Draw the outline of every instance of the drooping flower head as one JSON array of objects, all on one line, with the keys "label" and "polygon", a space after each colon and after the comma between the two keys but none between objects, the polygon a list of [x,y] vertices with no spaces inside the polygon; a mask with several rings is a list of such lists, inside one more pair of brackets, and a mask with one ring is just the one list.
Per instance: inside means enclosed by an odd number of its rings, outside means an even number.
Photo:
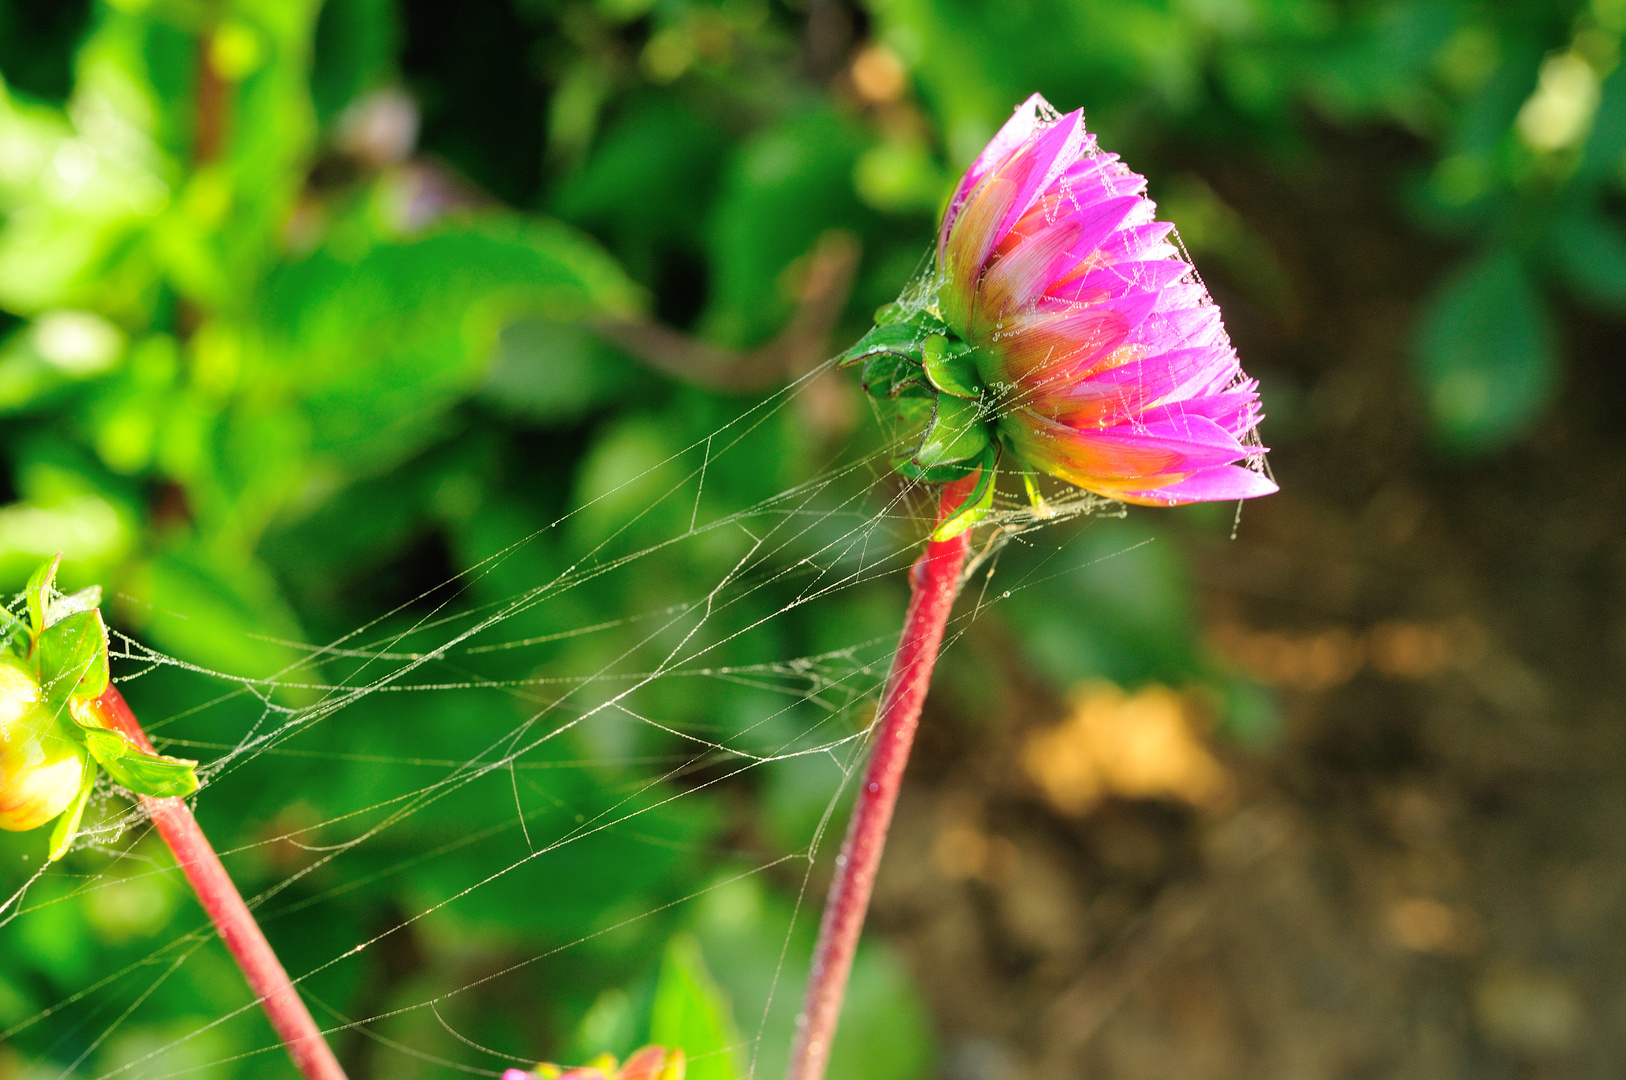
[{"label": "drooping flower head", "polygon": [[950,200],[941,226],[932,288],[925,301],[883,309],[876,328],[845,359],[866,359],[865,387],[880,397],[936,396],[931,420],[905,472],[982,464],[1002,445],[1026,466],[1112,499],[1155,505],[1249,498],[1277,490],[1262,470],[1257,383],[1244,375],[1213,300],[1172,239],[1173,225],[1158,221],[1143,178],[1097,147],[1079,111],[1061,116],[1037,94],[1024,103],[967,170]]}]

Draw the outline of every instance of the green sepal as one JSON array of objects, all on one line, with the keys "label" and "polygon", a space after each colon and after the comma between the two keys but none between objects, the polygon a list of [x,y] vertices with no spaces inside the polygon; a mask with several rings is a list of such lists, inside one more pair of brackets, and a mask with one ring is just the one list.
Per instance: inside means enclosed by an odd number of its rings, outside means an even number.
[{"label": "green sepal", "polygon": [[45,621],[48,628],[71,615],[100,608],[103,591],[100,585],[93,585],[70,594],[60,594],[48,602],[45,611]]},{"label": "green sepal", "polygon": [[94,787],[94,770],[86,769],[78,793],[69,808],[58,817],[49,839],[48,861],[57,861],[67,852],[77,834],[88,799]]},{"label": "green sepal", "polygon": [[837,366],[842,369],[879,354],[891,354],[912,359],[918,363],[921,357],[921,342],[925,336],[908,323],[901,322],[875,326],[856,343],[837,357]]},{"label": "green sepal", "polygon": [[982,388],[973,357],[973,347],[963,341],[937,334],[928,337],[922,345],[922,365],[926,376],[933,386],[941,392],[964,398],[976,398],[980,396]]},{"label": "green sepal", "polygon": [[200,785],[195,772],[197,761],[144,752],[129,741],[121,732],[82,722],[75,716],[73,720],[91,757],[121,786],[137,794],[158,797],[183,797],[196,791]]},{"label": "green sepal", "polygon": [[979,467],[979,461],[965,461],[927,468],[916,464],[909,455],[901,455],[891,460],[894,470],[909,480],[937,483],[954,481],[969,475]]},{"label": "green sepal", "polygon": [[988,428],[984,422],[977,402],[941,394],[937,399],[933,417],[913,458],[916,464],[928,468],[978,458],[991,444]]},{"label": "green sepal", "polygon": [[33,635],[36,639],[45,630],[45,616],[48,598],[63,555],[59,553],[35,570],[31,576],[26,588],[27,604]]},{"label": "green sepal", "polygon": [[94,760],[105,767],[107,762],[120,760],[130,752],[130,745],[127,740],[121,733],[107,729],[85,725],[76,720],[87,749]]},{"label": "green sepal", "polygon": [[888,311],[898,305],[888,305],[877,312],[877,323],[856,343],[837,357],[837,366],[844,368],[881,353],[891,353],[911,359],[918,365],[921,361],[922,343],[930,336],[950,333],[946,324],[938,317],[922,309],[906,315],[901,311]]},{"label": "green sepal", "polygon": [[981,474],[973,490],[957,510],[937,526],[929,536],[932,541],[945,541],[959,535],[972,527],[992,512],[997,460],[997,449],[991,443],[984,451],[980,462]]},{"label": "green sepal", "polygon": [[196,774],[196,761],[146,753],[127,746],[123,756],[97,761],[117,784],[137,794],[160,798],[188,796],[198,790],[199,784]]},{"label": "green sepal", "polygon": [[39,634],[40,682],[50,700],[60,701],[72,696],[96,698],[105,691],[109,682],[107,632],[99,611],[93,609],[68,615]]},{"label": "green sepal", "polygon": [[893,398],[904,396],[923,396],[930,392],[920,365],[896,353],[878,353],[865,361],[861,380],[864,390],[873,397]]}]

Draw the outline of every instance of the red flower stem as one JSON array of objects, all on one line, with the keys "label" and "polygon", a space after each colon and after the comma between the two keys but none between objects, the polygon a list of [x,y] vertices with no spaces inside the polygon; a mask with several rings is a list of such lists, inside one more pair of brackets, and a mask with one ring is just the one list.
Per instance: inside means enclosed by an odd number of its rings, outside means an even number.
[{"label": "red flower stem", "polygon": [[[823,1080],[850,972],[911,746],[969,548],[969,531],[949,540],[929,543],[910,571],[911,596],[901,637],[881,697],[876,719],[876,738],[831,883],[797,1029],[786,1080]],[[945,487],[939,521],[968,495],[974,476]]]},{"label": "red flower stem", "polygon": [[[345,1080],[344,1072],[251,913],[183,799],[140,796],[140,800],[209,915],[298,1070],[306,1080]],[[156,752],[119,691],[111,685],[97,702],[102,720],[149,754]]]}]

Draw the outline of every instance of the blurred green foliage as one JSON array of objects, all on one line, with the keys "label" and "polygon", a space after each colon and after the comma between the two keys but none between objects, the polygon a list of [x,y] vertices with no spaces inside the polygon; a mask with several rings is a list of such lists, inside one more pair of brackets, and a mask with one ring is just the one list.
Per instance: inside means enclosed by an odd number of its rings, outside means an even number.
[{"label": "blurred green foliage", "polygon": [[[1626,76],[1617,63],[1626,3],[1547,0],[1028,0],[479,0],[3,0],[0,4],[0,587],[62,550],[64,587],[106,583],[117,628],[196,669],[125,663],[128,694],[160,739],[216,763],[198,811],[249,892],[268,888],[267,931],[330,1021],[388,1017],[336,1037],[355,1077],[436,1071],[371,1036],[463,1061],[470,1041],[539,1057],[630,1048],[670,932],[687,926],[714,969],[760,1076],[777,1076],[806,949],[799,936],[780,964],[798,870],[778,860],[808,848],[842,777],[830,756],[779,756],[854,731],[900,613],[909,524],[887,531],[879,565],[841,546],[886,500],[828,465],[842,444],[875,445],[850,386],[782,401],[714,392],[656,372],[597,333],[606,321],[672,327],[721,350],[759,347],[791,321],[819,237],[843,229],[863,250],[832,353],[919,271],[947,185],[1016,103],[1037,88],[1062,107],[1084,106],[1102,140],[1146,173],[1206,270],[1260,310],[1291,313],[1303,294],[1261,233],[1190,170],[1193,159],[1236,156],[1312,176],[1329,133],[1399,132],[1404,160],[1376,164],[1408,229],[1440,272],[1416,319],[1414,387],[1446,454],[1491,454],[1535,430],[1563,379],[1560,306],[1626,311]],[[32,886],[0,928],[0,1075],[19,1057],[100,1074],[142,1059],[217,1075],[263,1075],[268,1032],[253,1013],[206,1026],[247,999],[222,953],[205,947],[164,978],[199,918],[146,838],[125,858],[87,849]],[[1005,555],[1006,614],[1028,663],[1060,687],[1077,679],[1216,681],[1195,640],[1182,560],[1138,515]],[[861,959],[836,1071],[859,1080],[911,1080],[930,1069],[931,1040],[916,993],[880,949]],[[710,669],[827,658],[766,676],[637,680],[675,649],[701,650]],[[0,837],[0,876],[8,896],[38,865],[37,837]],[[1269,707],[1247,685],[1226,687],[1237,729],[1260,733]],[[747,769],[691,760],[696,743],[745,747],[774,760]],[[815,554],[854,580],[832,589],[800,561]],[[528,746],[511,768],[476,769],[508,746]],[[385,674],[412,693],[353,693]],[[392,1011],[467,987],[430,1010]],[[972,714],[979,692],[947,681]],[[281,672],[275,692],[241,687]]]}]

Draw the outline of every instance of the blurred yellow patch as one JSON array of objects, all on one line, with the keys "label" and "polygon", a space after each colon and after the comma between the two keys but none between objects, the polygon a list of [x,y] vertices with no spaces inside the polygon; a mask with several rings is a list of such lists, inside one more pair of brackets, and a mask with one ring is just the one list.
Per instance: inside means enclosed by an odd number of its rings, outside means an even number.
[{"label": "blurred yellow patch", "polygon": [[1482,924],[1475,913],[1467,909],[1454,909],[1430,898],[1413,897],[1399,900],[1391,905],[1388,912],[1389,927],[1395,940],[1406,949],[1416,952],[1470,954],[1478,950],[1483,938]]},{"label": "blurred yellow patch", "polygon": [[1072,716],[1061,725],[1029,735],[1021,751],[1024,768],[1052,806],[1066,814],[1083,814],[1107,796],[1174,799],[1199,807],[1216,807],[1230,800],[1235,788],[1230,774],[1203,744],[1182,696],[1164,686],[1150,686],[1131,695],[1109,682],[1086,684],[1074,692]]},{"label": "blurred yellow patch", "polygon": [[1521,108],[1516,120],[1516,127],[1527,144],[1539,150],[1553,151],[1580,144],[1589,131],[1600,99],[1600,80],[1588,62],[1574,51],[1548,57],[1541,67],[1536,90]]},{"label": "blurred yellow patch", "polygon": [[904,94],[908,84],[908,73],[903,61],[885,45],[873,44],[865,47],[856,54],[851,66],[851,77],[859,96],[869,103],[884,104],[898,100]]}]

